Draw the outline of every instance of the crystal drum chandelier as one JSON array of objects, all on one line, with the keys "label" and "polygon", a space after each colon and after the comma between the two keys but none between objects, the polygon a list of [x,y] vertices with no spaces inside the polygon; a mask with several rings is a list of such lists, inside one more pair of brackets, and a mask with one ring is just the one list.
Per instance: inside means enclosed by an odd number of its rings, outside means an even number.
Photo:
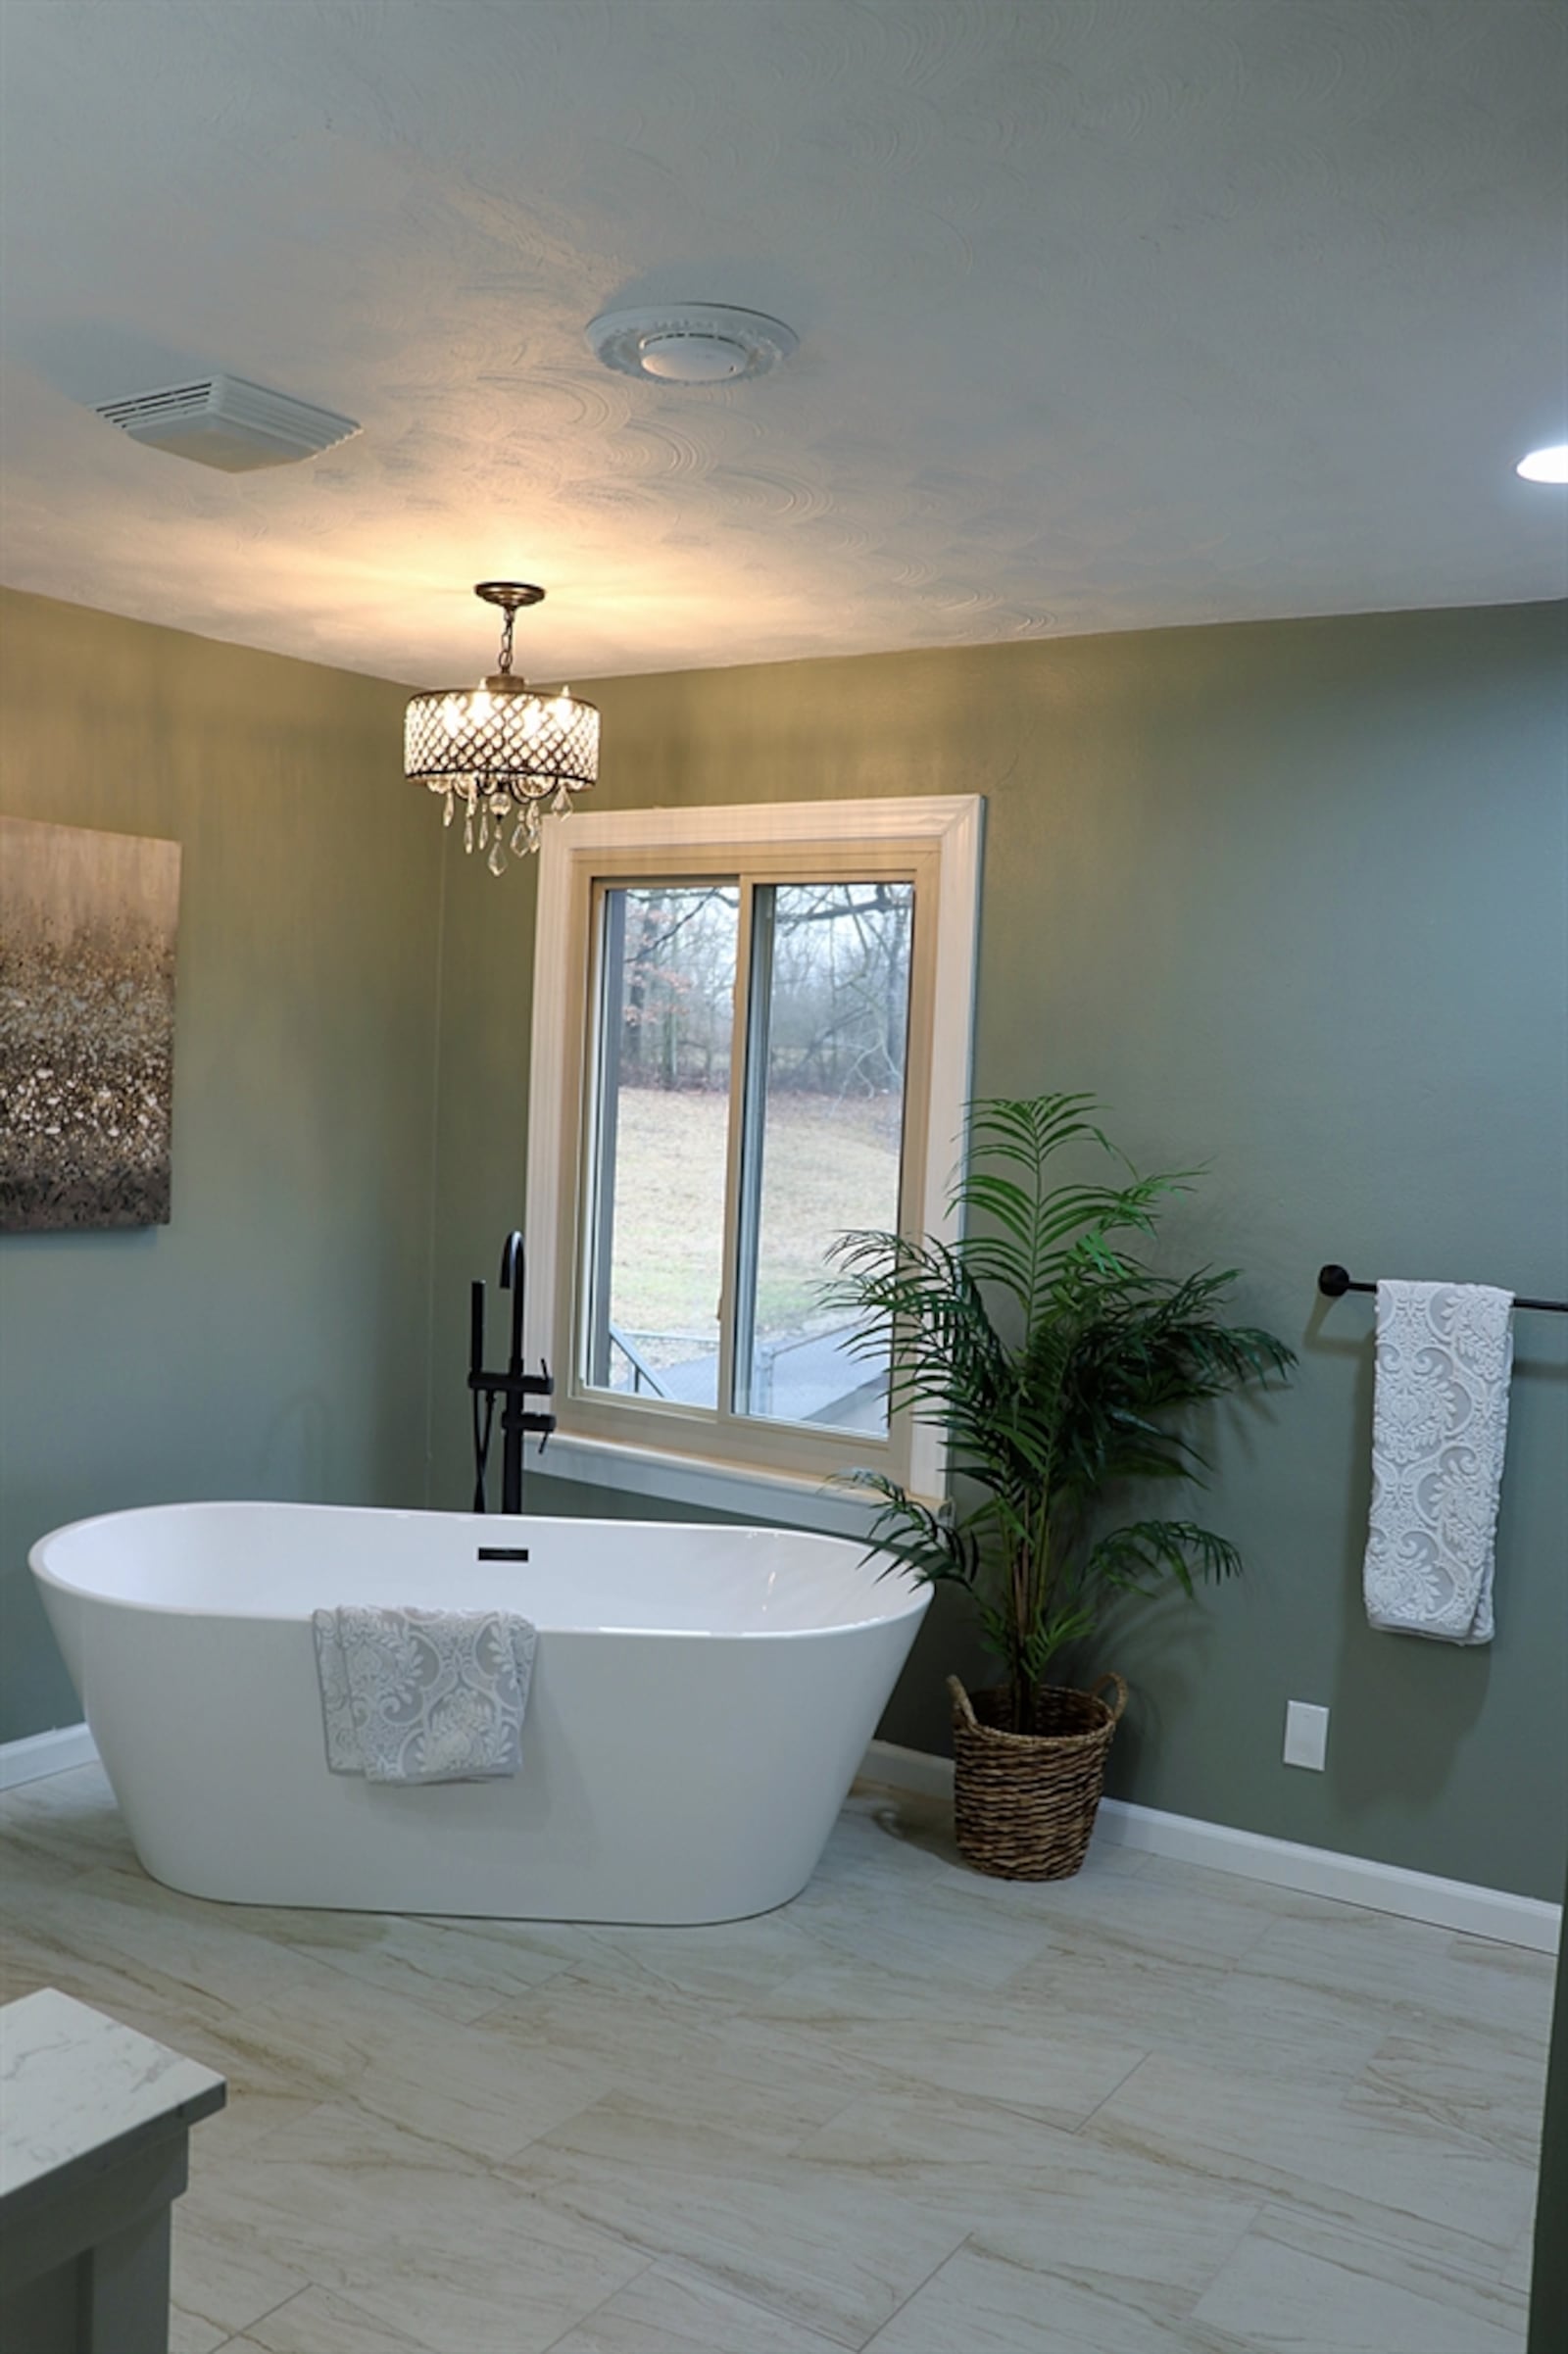
[{"label": "crystal drum chandelier", "polygon": [[535,585],[484,581],[473,593],[504,612],[498,669],[476,687],[434,690],[416,695],[407,706],[404,765],[408,778],[445,796],[444,823],[452,824],[458,804],[464,804],[465,849],[486,853],[491,873],[502,873],[509,852],[515,857],[537,850],[543,815],[568,812],[573,795],[595,784],[598,772],[599,715],[597,708],[563,691],[553,695],[533,691],[512,671],[514,622],[517,610],[540,603],[546,592]]}]

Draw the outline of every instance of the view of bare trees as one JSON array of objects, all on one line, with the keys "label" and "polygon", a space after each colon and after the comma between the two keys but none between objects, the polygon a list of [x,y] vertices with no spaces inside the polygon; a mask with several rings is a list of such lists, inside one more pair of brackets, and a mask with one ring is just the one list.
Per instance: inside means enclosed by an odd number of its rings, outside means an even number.
[{"label": "view of bare trees", "polygon": [[611,957],[619,954],[622,975],[622,1015],[618,1077],[622,1086],[726,1089],[730,1063],[738,896],[733,886],[669,891],[613,893],[609,909],[610,925],[623,929],[623,938],[611,941]]},{"label": "view of bare trees", "polygon": [[[738,1410],[802,1421],[828,1418],[873,1428],[884,1406],[823,1300],[830,1250],[844,1229],[898,1220],[913,893],[907,881],[758,884],[750,894],[747,1099],[739,1172],[739,1256],[732,1295]],[[715,1402],[731,1094],[740,1083],[743,1050],[734,1042],[742,895],[736,884],[695,882],[612,889],[604,902],[605,965],[594,1262],[611,1277],[595,1286],[587,1373],[596,1386],[648,1388],[690,1404]]]},{"label": "view of bare trees", "polygon": [[[787,885],[758,895],[758,923],[770,929],[768,1051],[770,1087],[839,1097],[900,1094],[903,1084],[912,894],[906,884]],[[620,1082],[630,1087],[723,1089],[729,1084],[738,901],[734,886],[616,894],[624,926]]]}]

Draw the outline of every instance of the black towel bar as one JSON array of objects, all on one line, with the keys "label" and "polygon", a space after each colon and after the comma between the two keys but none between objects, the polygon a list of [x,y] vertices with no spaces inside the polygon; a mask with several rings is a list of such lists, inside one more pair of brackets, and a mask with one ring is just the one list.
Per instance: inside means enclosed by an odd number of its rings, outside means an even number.
[{"label": "black towel bar", "polygon": [[[1348,1292],[1376,1293],[1377,1283],[1352,1280],[1345,1267],[1336,1263],[1327,1263],[1320,1268],[1317,1281],[1317,1289],[1326,1298],[1339,1298]],[[1515,1307],[1568,1314],[1568,1300],[1515,1297]]]}]

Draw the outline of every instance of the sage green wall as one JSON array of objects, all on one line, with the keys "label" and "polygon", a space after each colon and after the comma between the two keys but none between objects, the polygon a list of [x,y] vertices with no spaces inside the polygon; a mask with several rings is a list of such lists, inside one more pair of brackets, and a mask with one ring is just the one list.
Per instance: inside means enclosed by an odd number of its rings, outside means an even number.
[{"label": "sage green wall", "polygon": [[0,1238],[0,1740],[80,1717],[24,1567],[34,1536],[75,1516],[144,1502],[220,1496],[398,1502],[423,1500],[436,956],[441,880],[425,801],[401,780],[402,689],[29,597],[6,594],[0,695],[4,808],[24,817],[177,839],[182,845],[174,1089],[172,1222],[164,1229]]},{"label": "sage green wall", "polygon": [[[1211,1163],[1200,1195],[1169,1221],[1173,1252],[1245,1269],[1238,1307],[1290,1338],[1303,1359],[1291,1394],[1221,1426],[1211,1516],[1246,1548],[1249,1578],[1195,1607],[1150,1610],[1104,1644],[1138,1694],[1115,1756],[1114,1787],[1152,1805],[1484,1884],[1555,1898],[1567,1838],[1564,1676],[1568,1632],[1562,1445],[1568,1402],[1568,1319],[1521,1316],[1497,1570],[1498,1640],[1478,1652],[1369,1633],[1357,1602],[1368,1492],[1371,1301],[1318,1300],[1316,1266],[1339,1257],[1359,1274],[1448,1275],[1568,1295],[1568,950],[1564,907],[1565,715],[1563,609],[1539,606],[1220,627],[613,680],[600,685],[607,756],[600,807],[975,791],[989,800],[976,1076],[981,1092],[1090,1089],[1140,1164]],[[521,1218],[532,877],[454,876],[445,933],[432,1501],[459,1502],[467,1484],[462,1386],[466,1276],[490,1272],[501,1233]],[[973,1658],[951,1613],[933,1611],[883,1730],[913,1746],[946,1747],[942,1671]],[[1328,1771],[1320,1777],[1280,1764],[1285,1700],[1294,1695],[1333,1708]]]},{"label": "sage green wall", "polygon": [[[1102,1096],[1120,1141],[1144,1163],[1209,1159],[1213,1173],[1171,1232],[1184,1255],[1242,1264],[1244,1306],[1302,1349],[1294,1392],[1223,1428],[1212,1513],[1250,1559],[1244,1587],[1126,1625],[1108,1648],[1139,1693],[1116,1757],[1116,1787],[1153,1804],[1531,1893],[1555,1894],[1565,1841],[1563,1432],[1568,1404],[1568,1328],[1522,1315],[1498,1568],[1498,1642],[1478,1654],[1369,1635],[1356,1608],[1371,1376],[1369,1302],[1318,1302],[1311,1276],[1326,1255],[1367,1272],[1446,1272],[1565,1292],[1564,641],[1561,609],[1538,607],[1220,628],[606,682],[606,807],[975,789],[989,800],[976,1082],[983,1092],[1083,1086]],[[183,843],[172,1225],[143,1234],[6,1238],[0,1245],[0,1439],[3,1443],[1,1740],[76,1714],[22,1564],[37,1531],[75,1514],[145,1500],[222,1494],[421,1501],[428,1397],[436,1443],[431,1503],[466,1501],[466,1286],[521,1219],[534,880],[526,869],[498,884],[434,832],[429,805],[398,779],[400,688],[15,595],[5,598],[4,806],[23,815],[176,837]],[[944,1747],[942,1671],[974,1655],[951,1610],[935,1611],[884,1726],[892,1739]],[[1277,1762],[1287,1696],[1334,1708],[1328,1774],[1292,1773]],[[533,1500],[579,1510],[590,1497],[543,1481]]]}]

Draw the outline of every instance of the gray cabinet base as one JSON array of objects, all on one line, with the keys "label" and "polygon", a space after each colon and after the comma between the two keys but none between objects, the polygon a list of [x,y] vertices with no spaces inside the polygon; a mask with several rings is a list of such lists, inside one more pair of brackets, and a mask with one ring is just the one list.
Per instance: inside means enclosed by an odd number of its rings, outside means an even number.
[{"label": "gray cabinet base", "polygon": [[0,2347],[27,2354],[168,2354],[170,2320],[170,2245],[172,2202],[187,2186],[188,2130],[177,2122],[169,2134],[72,2189],[69,2198],[30,2215],[24,2230],[0,2234]]}]

